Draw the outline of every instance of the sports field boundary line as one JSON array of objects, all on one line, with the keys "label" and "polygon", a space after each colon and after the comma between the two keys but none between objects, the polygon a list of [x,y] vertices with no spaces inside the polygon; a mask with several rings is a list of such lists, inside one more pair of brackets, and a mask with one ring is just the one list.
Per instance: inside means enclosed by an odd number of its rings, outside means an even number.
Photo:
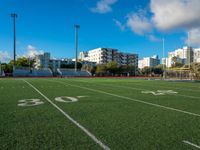
[{"label": "sports field boundary line", "polygon": [[184,140],[183,143],[187,144],[196,148],[200,149],[200,146],[197,145],[188,141]]},{"label": "sports field boundary line", "polygon": [[200,114],[198,114],[182,110],[174,108],[161,105],[153,103],[143,101],[143,100],[136,99],[128,97],[122,96],[116,94],[110,93],[103,91],[89,88],[81,86],[73,85],[69,84],[65,82],[57,81],[48,80],[48,81],[55,82],[62,84],[66,86],[68,85],[69,86],[76,87],[87,90],[100,93],[108,95],[115,97],[116,97],[129,100],[140,103],[156,107],[166,109],[164,110],[169,110],[178,112],[186,114],[193,116],[200,117]]},{"label": "sports field boundary line", "polygon": [[[112,87],[124,88],[128,89],[139,90],[137,91],[144,90],[148,90],[149,92],[149,89],[139,88],[129,87],[131,86],[126,87],[122,85],[118,86],[120,85],[111,86],[113,85],[105,84],[97,84],[100,85],[104,85]],[[182,97],[195,99],[199,99],[200,101],[200,97],[193,96],[189,95],[177,94],[172,94],[170,95]],[[92,84],[94,83],[84,81],[80,81],[72,80],[70,81],[79,82]],[[138,84],[136,84],[140,86],[142,85]],[[147,87],[151,87],[153,86],[149,86]],[[180,88],[179,90],[181,90]]]},{"label": "sports field boundary line", "polygon": [[110,148],[98,139],[96,138],[94,134],[93,134],[89,131],[83,126],[75,120],[64,111],[54,103],[46,96],[41,92],[34,86],[29,82],[26,80],[22,79],[22,80],[35,90],[37,92],[44,98],[53,106],[58,110],[69,120],[84,132],[97,144],[102,148],[105,150],[110,150]]},{"label": "sports field boundary line", "polygon": [[[195,92],[199,92],[200,88],[199,90],[197,89],[186,89],[186,87],[182,88],[174,87],[172,86],[173,89],[179,90],[190,91]],[[155,86],[162,87],[166,85],[163,84],[161,85],[157,85]],[[141,83],[139,83],[137,82],[137,83],[134,84],[141,85]],[[144,85],[148,87],[150,86],[151,88],[151,85]],[[194,86],[193,88],[195,88]]]}]

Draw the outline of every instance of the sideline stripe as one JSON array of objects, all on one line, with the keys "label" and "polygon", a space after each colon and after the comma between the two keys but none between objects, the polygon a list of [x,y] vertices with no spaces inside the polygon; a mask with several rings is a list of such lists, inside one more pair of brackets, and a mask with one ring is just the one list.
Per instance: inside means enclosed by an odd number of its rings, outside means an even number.
[{"label": "sideline stripe", "polygon": [[199,146],[188,141],[185,141],[184,139],[183,143],[190,145],[199,149],[200,149],[200,146]]},{"label": "sideline stripe", "polygon": [[164,106],[157,104],[144,101],[137,99],[127,97],[118,95],[116,94],[109,93],[104,91],[98,90],[93,89],[85,87],[74,85],[69,84],[65,82],[64,83],[60,81],[55,81],[49,80],[47,81],[57,82],[62,84],[66,86],[67,85],[74,87],[79,87],[77,88],[85,89],[91,91],[100,93],[116,97],[129,100],[134,101],[140,103],[141,103],[152,106],[161,108],[169,110],[178,112],[194,116],[200,117],[200,114],[198,114],[182,110],[178,109],[165,106]]},{"label": "sideline stripe", "polygon": [[84,132],[95,142],[101,147],[105,150],[110,150],[110,148],[104,144],[104,143],[99,140],[90,132],[84,127],[71,117],[65,112],[54,103],[47,97],[34,86],[32,84],[25,80],[22,80],[25,82],[37,92],[43,97],[52,105],[58,110],[68,119],[73,123]]},{"label": "sideline stripe", "polygon": [[[136,88],[128,86],[128,87],[121,85],[123,86],[119,85],[121,86],[117,85],[113,86],[112,85],[104,84],[98,84],[98,85],[102,86],[100,85],[104,86],[105,85],[106,86],[115,87],[128,89],[132,89],[140,91],[146,90],[149,91],[149,89],[140,88]],[[172,94],[170,95],[176,96],[189,98],[196,99],[200,99],[200,97],[193,96],[189,95],[177,94]],[[86,83],[93,84],[92,82],[82,81],[71,80],[71,81],[78,82]],[[147,87],[151,87],[153,86],[149,86]],[[139,86],[141,86],[140,84]]]}]

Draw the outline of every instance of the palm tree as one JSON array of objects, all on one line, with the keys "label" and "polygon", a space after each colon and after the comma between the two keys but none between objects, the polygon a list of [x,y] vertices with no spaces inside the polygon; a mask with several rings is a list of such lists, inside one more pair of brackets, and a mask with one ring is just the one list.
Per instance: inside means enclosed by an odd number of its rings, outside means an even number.
[{"label": "palm tree", "polygon": [[176,66],[177,62],[177,57],[175,56],[173,57],[172,58],[172,59],[174,67]]}]

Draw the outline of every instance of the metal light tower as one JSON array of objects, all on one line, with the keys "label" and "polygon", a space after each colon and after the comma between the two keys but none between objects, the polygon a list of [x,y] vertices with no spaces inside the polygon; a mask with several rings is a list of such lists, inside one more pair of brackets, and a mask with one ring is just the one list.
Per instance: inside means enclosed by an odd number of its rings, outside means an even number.
[{"label": "metal light tower", "polygon": [[75,73],[77,71],[77,67],[78,55],[78,32],[80,28],[80,25],[76,25],[74,26],[75,28],[75,43],[76,55],[75,68]]},{"label": "metal light tower", "polygon": [[189,77],[192,81],[192,75],[191,64],[191,59],[192,61],[191,56],[192,51],[191,53],[192,49],[191,43],[190,39],[191,41],[190,36],[190,32],[188,32],[188,47],[189,57],[189,61],[188,59],[189,63]]},{"label": "metal light tower", "polygon": [[189,63],[189,70],[191,67],[191,54],[190,49],[191,51],[190,44],[190,32],[188,32],[188,45],[189,57],[189,61],[188,59]]},{"label": "metal light tower", "polygon": [[13,46],[14,50],[14,59],[13,72],[15,70],[16,66],[16,18],[18,17],[16,13],[12,13],[11,16],[13,19],[13,32],[14,46],[13,44],[14,48]]},{"label": "metal light tower", "polygon": [[[165,57],[165,38],[163,36],[162,43],[163,55],[163,79],[167,78],[166,77],[165,66],[166,64],[167,66],[167,59]],[[164,60],[165,60],[165,61],[164,61]],[[164,63],[165,62],[165,64]]]},{"label": "metal light tower", "polygon": [[[162,40],[163,53],[163,58],[165,58],[165,41],[164,36]],[[165,68],[163,63],[163,65],[163,71]]]}]

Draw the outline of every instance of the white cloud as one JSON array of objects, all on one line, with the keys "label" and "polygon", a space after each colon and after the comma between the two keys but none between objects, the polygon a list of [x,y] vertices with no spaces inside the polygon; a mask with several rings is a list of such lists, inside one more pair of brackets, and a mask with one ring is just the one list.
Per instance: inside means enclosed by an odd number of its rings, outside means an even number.
[{"label": "white cloud", "polygon": [[124,25],[119,21],[115,19],[112,20],[114,21],[116,26],[119,27],[121,31],[124,31],[126,27],[126,25]]},{"label": "white cloud", "polygon": [[152,20],[157,28],[164,31],[178,29],[189,29],[200,26],[200,0],[151,0],[151,5],[150,3],[151,10],[153,14]]},{"label": "white cloud", "polygon": [[7,52],[9,51],[0,51],[0,61],[2,62],[6,62],[10,61],[11,57],[9,53]]},{"label": "white cloud", "polygon": [[30,45],[28,45],[26,49],[27,52],[25,54],[26,57],[31,57],[32,59],[35,55],[42,54],[45,52],[42,50],[37,50],[34,46]]},{"label": "white cloud", "polygon": [[97,2],[96,7],[91,9],[92,12],[104,14],[105,13],[112,12],[111,4],[112,6],[114,4],[118,1],[116,0],[101,0]]},{"label": "white cloud", "polygon": [[189,33],[189,38],[186,39],[185,42],[187,45],[194,46],[200,46],[200,28],[193,28],[195,29],[191,29],[188,33]]},{"label": "white cloud", "polygon": [[127,25],[131,30],[137,34],[142,35],[146,33],[147,32],[151,32],[152,30],[152,25],[150,21],[145,15],[146,14],[142,11],[139,11],[141,12],[129,14],[128,16]]},{"label": "white cloud", "polygon": [[150,41],[155,42],[161,42],[162,40],[163,39],[157,38],[157,37],[153,35],[149,35],[148,38]]}]

